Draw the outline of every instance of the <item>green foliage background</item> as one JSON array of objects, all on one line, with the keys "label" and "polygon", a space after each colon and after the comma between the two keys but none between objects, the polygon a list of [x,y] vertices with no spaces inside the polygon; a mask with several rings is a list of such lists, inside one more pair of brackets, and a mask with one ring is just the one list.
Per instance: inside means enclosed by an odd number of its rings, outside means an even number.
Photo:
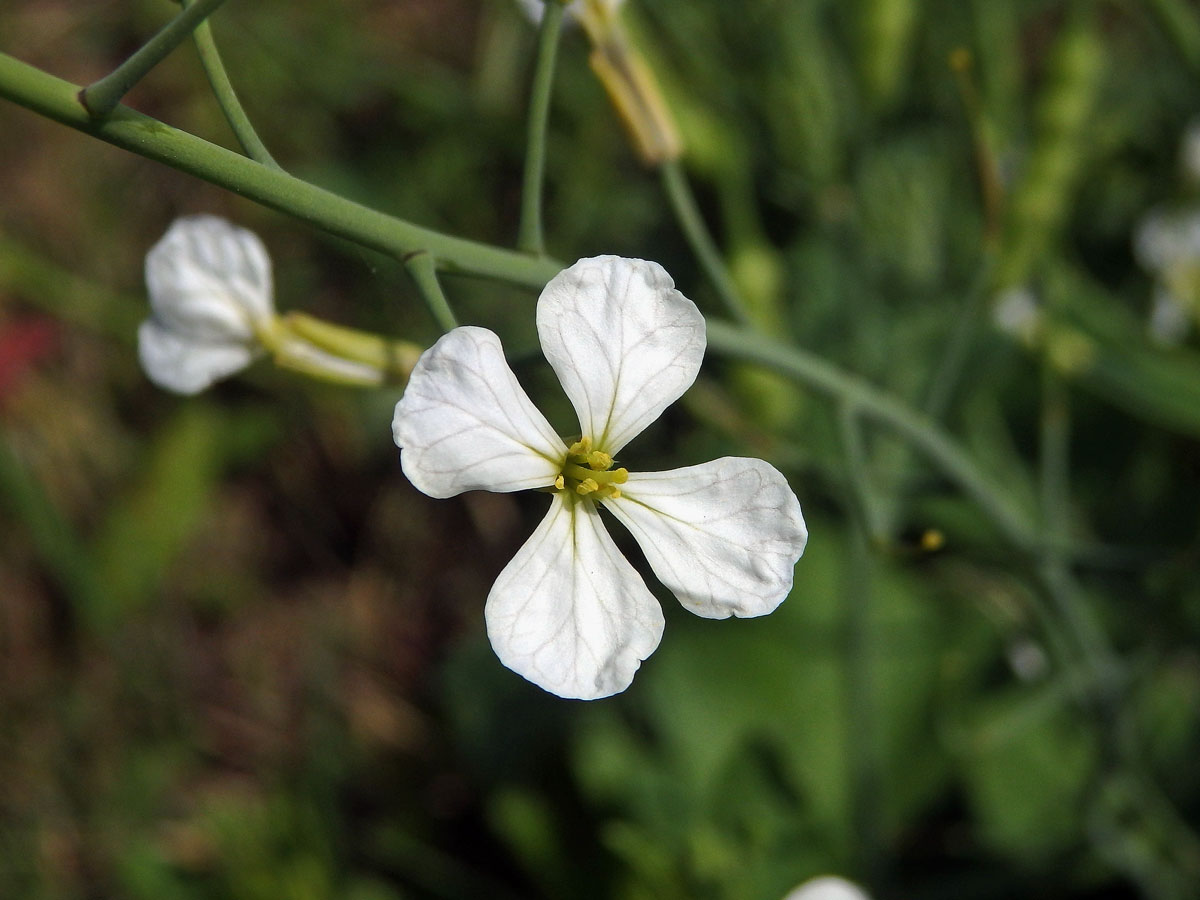
[{"label": "green foliage background", "polygon": [[[481,495],[433,502],[404,482],[387,432],[396,392],[363,393],[302,383],[265,365],[194,400],[163,395],[140,375],[132,347],[145,308],[140,260],[175,215],[215,211],[259,232],[273,253],[279,305],[429,343],[437,334],[398,265],[5,104],[0,114],[0,896],[38,898],[779,898],[805,878],[833,871],[865,883],[877,898],[1193,897],[1200,882],[1200,534],[1200,358],[1195,339],[1166,350],[1143,337],[1153,281],[1134,264],[1130,234],[1149,210],[1198,202],[1179,164],[1180,136],[1200,108],[1200,9],[1185,0],[757,0],[629,1],[630,28],[663,80],[689,149],[685,162],[738,284],[762,325],[919,406],[962,322],[975,323],[943,420],[1021,510],[1063,522],[1067,566],[1019,555],[980,511],[881,432],[866,435],[869,465],[848,457],[833,407],[795,384],[713,357],[685,402],[629,449],[637,467],[676,466],[727,454],[761,454],[788,472],[813,533],[788,602],[763,620],[696,620],[667,600],[667,637],[624,696],[584,705],[547,696],[499,666],[481,633],[487,587],[541,515],[540,498]],[[233,3],[213,19],[226,64],[263,139],[288,171],[418,223],[506,246],[515,236],[534,30],[503,0],[360,0]],[[658,178],[637,164],[574,30],[564,35],[548,147],[548,241],[560,260],[608,252],[658,260],[710,315],[722,312],[667,207]],[[0,49],[80,84],[104,75],[172,12],[159,0],[85,5],[19,0],[0,6]],[[445,284],[461,320],[496,328],[541,407],[566,426],[568,408],[536,350],[531,292],[461,277]],[[127,102],[176,126],[233,146],[190,46],[159,65]],[[986,307],[1003,288],[1027,285],[1046,303],[1046,334],[1028,346],[993,329]],[[1045,472],[1045,418],[1069,422],[1069,471]],[[890,526],[869,541],[860,526],[861,486]],[[1065,639],[1093,649],[1103,665],[1064,665],[1054,646]]]}]

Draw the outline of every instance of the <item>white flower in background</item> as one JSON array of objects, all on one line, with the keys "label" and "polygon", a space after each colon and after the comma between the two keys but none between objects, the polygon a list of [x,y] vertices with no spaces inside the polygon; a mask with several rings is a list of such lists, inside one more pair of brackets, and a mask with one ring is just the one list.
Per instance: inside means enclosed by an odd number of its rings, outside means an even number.
[{"label": "white flower in background", "polygon": [[[616,12],[625,0],[574,0],[566,5],[565,16],[567,20],[577,19],[585,14],[585,7],[591,5],[601,10],[605,15],[610,16]],[[517,4],[529,20],[535,24],[540,24],[544,11],[545,3],[541,0],[517,0]],[[550,0],[551,3],[558,0]]]},{"label": "white flower in background", "polygon": [[1200,210],[1192,209],[1173,212],[1152,211],[1142,220],[1134,234],[1134,253],[1142,267],[1156,279],[1153,303],[1147,326],[1150,337],[1160,343],[1171,345],[1180,343],[1186,336],[1200,303]]},{"label": "white flower in background", "polygon": [[1006,290],[997,296],[992,307],[992,321],[996,328],[1004,333],[1031,344],[1036,338],[1041,328],[1042,314],[1036,295],[1026,286],[1017,286]]},{"label": "white flower in background", "polygon": [[393,431],[405,474],[419,490],[438,499],[477,489],[505,492],[536,488],[550,493],[550,512],[500,575],[486,600],[485,617],[490,641],[502,663],[543,688],[566,698],[595,699],[625,690],[641,662],[657,648],[664,626],[663,612],[642,579],[618,549],[598,516],[602,505],[634,535],[655,574],[689,610],[704,617],[757,616],[771,612],[787,595],[808,536],[798,501],[783,475],[763,460],[731,457],[665,472],[633,473],[612,466],[614,458],[696,380],[706,344],[704,318],[657,263],[608,256],[581,260],[552,279],[539,297],[536,319],[542,348],[578,415],[582,435],[569,443],[560,438],[522,389],[505,360],[499,338],[485,328],[461,327],[450,331],[421,356],[395,412]]},{"label": "white flower in background", "polygon": [[216,216],[198,215],[177,219],[146,255],[145,274],[152,314],[138,329],[139,359],[148,377],[160,387],[181,394],[196,394],[269,352],[280,366],[340,384],[379,385],[385,376],[378,364],[345,357],[347,342],[328,350],[319,339],[338,328],[308,317],[280,319],[274,308],[271,263],[265,247],[255,234]]},{"label": "white flower in background", "polygon": [[805,882],[797,887],[787,894],[784,900],[870,900],[869,896],[858,885],[836,876],[821,876]]},{"label": "white flower in background", "polygon": [[270,259],[258,236],[217,217],[201,215],[178,218],[148,253],[144,264],[152,315],[138,328],[139,358],[148,377],[162,388],[182,394],[194,394],[243,368],[264,352],[262,337],[272,329],[275,320]]}]

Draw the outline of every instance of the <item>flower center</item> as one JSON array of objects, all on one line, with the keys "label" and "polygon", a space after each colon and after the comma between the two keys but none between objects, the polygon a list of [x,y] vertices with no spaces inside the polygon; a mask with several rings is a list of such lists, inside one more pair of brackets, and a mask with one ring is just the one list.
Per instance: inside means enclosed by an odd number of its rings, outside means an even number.
[{"label": "flower center", "polygon": [[617,485],[625,483],[629,472],[624,468],[612,469],[613,461],[611,455],[603,451],[593,449],[590,437],[584,436],[569,447],[561,471],[553,484],[556,490],[573,492],[577,495],[599,500],[621,497],[621,492]]}]

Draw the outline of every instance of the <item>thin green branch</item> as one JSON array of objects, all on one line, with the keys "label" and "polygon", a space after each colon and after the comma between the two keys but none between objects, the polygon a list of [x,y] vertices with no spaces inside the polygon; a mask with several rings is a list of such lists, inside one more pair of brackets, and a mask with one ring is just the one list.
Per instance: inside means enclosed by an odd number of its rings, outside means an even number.
[{"label": "thin green branch", "polygon": [[547,128],[558,44],[565,8],[558,2],[545,3],[539,34],[537,57],[530,99],[520,224],[518,234],[518,248],[523,251],[540,255],[545,252],[542,215],[543,203]]},{"label": "thin green branch", "polygon": [[113,112],[127,92],[155,66],[190,35],[196,28],[222,4],[225,0],[195,0],[123,63],[107,76],[79,91],[79,100],[93,118],[105,118]]},{"label": "thin green branch", "polygon": [[[842,621],[842,641],[845,663],[844,695],[849,729],[847,736],[847,761],[850,777],[852,822],[854,827],[857,869],[871,882],[878,877],[883,843],[880,821],[880,796],[881,792],[878,738],[877,682],[873,662],[874,649],[871,634],[873,607],[875,558],[871,546],[875,538],[871,532],[869,500],[865,496],[869,488],[860,488],[862,473],[854,459],[849,459],[846,473],[850,481],[849,514],[849,550],[847,557],[844,613]],[[850,406],[843,404],[839,413],[851,445],[857,442],[858,423]]]},{"label": "thin green branch", "polygon": [[562,268],[557,262],[491,246],[426,229],[357,203],[119,105],[107,119],[93,120],[77,99],[79,87],[0,53],[0,97],[114,145],[188,173],[355,242],[398,258],[421,249],[433,255],[441,268],[498,279],[539,289]]},{"label": "thin green branch", "polygon": [[[242,148],[255,161],[275,169],[282,170],[259,137],[244,110],[230,81],[212,34],[210,24],[205,20],[194,30],[193,37],[202,65],[219,106]],[[193,5],[197,0],[184,0],[185,5]]]},{"label": "thin green branch", "polygon": [[741,324],[749,324],[750,318],[746,306],[727,268],[699,209],[687,178],[678,159],[668,159],[660,164],[664,188],[676,217],[693,252],[719,295],[729,314]]},{"label": "thin green branch", "polygon": [[930,381],[922,407],[923,411],[932,418],[940,420],[944,417],[959,385],[989,299],[988,289],[992,283],[993,256],[988,254],[967,291],[938,365]]},{"label": "thin green branch", "polygon": [[857,508],[858,517],[871,545],[879,546],[887,539],[884,515],[877,502],[869,456],[864,442],[858,408],[851,402],[841,402],[838,406],[837,413],[842,445],[846,455],[849,490]]},{"label": "thin green branch", "polygon": [[884,393],[861,378],[845,373],[833,365],[808,353],[724,322],[709,320],[707,325],[708,345],[713,351],[735,359],[756,363],[780,372],[835,400],[851,404],[864,417],[886,426],[901,436],[977,503],[994,524],[1013,545],[1031,555],[1036,550],[1039,534],[1035,527],[999,486],[978,469],[970,457],[936,422]]},{"label": "thin green branch", "polygon": [[405,266],[433,317],[445,333],[458,326],[456,318],[442,290],[437,274],[435,261],[428,253],[418,251],[405,257],[403,261]]},{"label": "thin green branch", "polygon": [[1042,365],[1042,397],[1040,425],[1039,488],[1043,538],[1040,544],[1040,573],[1041,579],[1069,633],[1075,640],[1086,662],[1096,673],[1098,682],[1111,690],[1116,679],[1118,667],[1104,632],[1071,576],[1070,565],[1063,551],[1069,539],[1070,501],[1070,412],[1067,386],[1048,360]]}]

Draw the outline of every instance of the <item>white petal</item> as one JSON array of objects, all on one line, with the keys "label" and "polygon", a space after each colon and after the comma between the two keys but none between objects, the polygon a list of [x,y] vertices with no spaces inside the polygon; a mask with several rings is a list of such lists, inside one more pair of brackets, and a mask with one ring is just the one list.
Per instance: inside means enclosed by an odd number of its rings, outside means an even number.
[{"label": "white petal", "polygon": [[432,497],[443,498],[476,489],[504,492],[550,486],[560,472],[566,446],[526,395],[505,360],[499,337],[486,329],[468,326],[450,330],[419,358],[393,417],[393,436],[400,449],[403,472],[418,489]]},{"label": "white petal", "polygon": [[553,278],[542,292],[537,306],[537,324],[543,351],[558,376],[579,417],[583,435],[591,437],[595,447],[614,455],[684,393],[697,376],[706,345],[704,319],[694,304],[675,289],[673,281],[662,267],[652,262],[605,256],[580,260]]},{"label": "white petal", "polygon": [[232,343],[212,343],[188,340],[165,328],[153,318],[143,322],[138,331],[138,354],[143,369],[152,382],[163,388],[176,393],[191,395],[206,389],[215,382],[247,366],[257,354],[255,349],[244,344]]},{"label": "white petal", "polygon": [[836,876],[821,876],[809,880],[798,886],[786,895],[785,900],[870,900],[869,896],[856,884]]},{"label": "white petal", "polygon": [[215,342],[232,341],[245,342],[253,339],[256,327],[269,321],[274,316],[270,260],[260,240],[253,233],[214,216],[193,216],[177,219],[145,258],[145,274],[151,305],[155,316],[162,325],[185,337]]},{"label": "white petal", "polygon": [[503,664],[549,692],[568,698],[595,699],[620,692],[629,686],[640,663],[658,647],[664,626],[663,612],[639,575],[620,552],[605,529],[594,503],[556,493],[546,517],[498,578],[487,599],[485,613],[489,641]]},{"label": "white petal", "polygon": [[798,500],[781,472],[760,459],[727,457],[706,464],[664,472],[630,474],[619,498],[602,502],[629,529],[641,547],[655,574],[691,612],[711,618],[760,616],[772,611],[787,595],[792,587],[794,566],[806,544],[807,532]]},{"label": "white petal", "polygon": [[[543,18],[545,5],[543,0],[517,0],[517,4],[528,19],[535,24],[539,24]],[[574,0],[565,8],[566,22],[581,16],[585,13],[585,6],[588,0]],[[612,15],[623,4],[624,0],[590,0],[590,2],[597,4],[605,14]]]}]

